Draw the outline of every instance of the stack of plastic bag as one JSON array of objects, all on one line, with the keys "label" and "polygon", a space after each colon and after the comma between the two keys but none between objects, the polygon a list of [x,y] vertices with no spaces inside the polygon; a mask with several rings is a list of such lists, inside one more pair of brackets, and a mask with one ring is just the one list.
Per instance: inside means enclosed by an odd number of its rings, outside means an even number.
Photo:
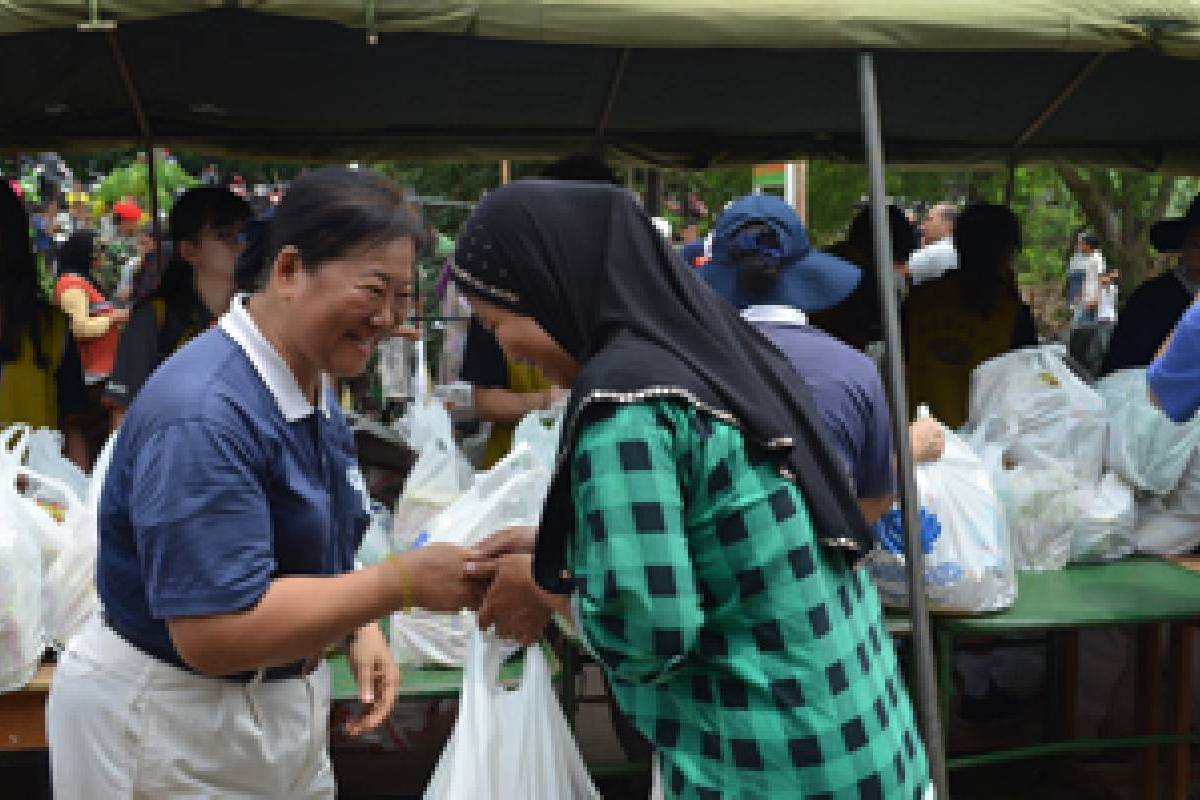
[{"label": "stack of plastic bag", "polygon": [[549,667],[539,646],[526,648],[522,681],[517,689],[507,690],[498,683],[500,667],[509,649],[492,635],[473,630],[464,671],[458,720],[426,790],[424,800],[597,800],[601,798],[589,775],[571,731],[552,688]]},{"label": "stack of plastic bag", "polygon": [[419,454],[398,501],[393,516],[392,548],[397,551],[407,549],[420,541],[431,519],[455,500],[471,485],[474,472],[455,444],[451,418],[443,405],[435,400],[416,401],[403,421],[408,443]]},{"label": "stack of plastic bag", "polygon": [[1200,418],[1181,425],[1169,419],[1150,401],[1144,368],[1118,371],[1099,381],[1096,387],[1107,402],[1110,425],[1107,459],[1109,467],[1138,491],[1138,520],[1132,536],[1138,551],[1168,555],[1190,552],[1200,543]]},{"label": "stack of plastic bag", "polygon": [[1061,345],[1048,345],[1018,350],[992,359],[980,365],[972,374],[969,407],[969,429],[988,443],[1004,445],[1006,458],[1017,465],[1036,470],[1066,469],[1086,486],[1097,486],[1103,472],[1108,423],[1103,398],[1072,371],[1064,361],[1065,352]]},{"label": "stack of plastic bag", "polygon": [[[925,586],[931,608],[941,612],[980,613],[1008,608],[1016,599],[1016,581],[1010,541],[1004,514],[984,463],[961,438],[947,430],[945,453],[936,461],[916,464],[915,473],[919,497],[923,547],[925,556]],[[904,554],[906,550],[899,510],[892,510],[876,525],[877,545],[865,562],[885,604],[905,607],[908,602]]]},{"label": "stack of plastic bag", "polygon": [[24,499],[16,488],[25,449],[24,441],[29,429],[22,427],[9,427],[0,434],[0,692],[14,691],[25,686],[36,670],[44,649],[42,560],[38,541],[30,532],[24,519]]},{"label": "stack of plastic bag", "polygon": [[[517,426],[512,451],[493,468],[478,476],[472,486],[454,502],[427,521],[422,543],[442,542],[468,547],[478,544],[495,532],[509,527],[537,526],[548,489],[561,419],[561,411],[531,413]],[[415,609],[391,616],[391,651],[399,664],[414,665],[431,663],[461,667],[474,624],[474,613],[442,614]]]},{"label": "stack of plastic bag", "polygon": [[987,462],[1006,513],[1018,570],[1040,571],[1061,569],[1071,562],[1092,562],[1118,559],[1133,552],[1133,494],[1120,475],[1104,474],[1109,425],[1105,399],[1067,366],[1061,345],[1051,345],[1015,351],[983,363],[972,376],[968,438]]}]

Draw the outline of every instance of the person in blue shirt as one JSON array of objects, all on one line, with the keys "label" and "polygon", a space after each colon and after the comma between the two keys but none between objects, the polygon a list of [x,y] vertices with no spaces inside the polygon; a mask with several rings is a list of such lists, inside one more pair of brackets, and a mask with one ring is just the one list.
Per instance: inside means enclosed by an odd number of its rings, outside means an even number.
[{"label": "person in blue shirt", "polygon": [[395,185],[373,172],[326,167],[295,181],[271,225],[268,254],[254,294],[237,296],[220,321],[164,362],[134,399],[117,435],[100,502],[97,582],[103,615],[91,621],[62,654],[49,700],[47,721],[56,798],[200,797],[333,798],[336,791],[327,753],[329,678],[322,656],[332,645],[343,644],[365,709],[347,728],[354,735],[375,726],[390,712],[399,676],[376,619],[413,605],[446,612],[477,605],[482,589],[465,567],[467,551],[450,545],[427,545],[355,572],[352,559],[367,526],[369,502],[346,422],[336,403],[331,380],[360,374],[379,341],[403,333],[412,295],[414,251],[421,230]]},{"label": "person in blue shirt", "polygon": [[1181,424],[1190,420],[1200,408],[1200,303],[1194,302],[1183,315],[1174,331],[1147,370],[1147,381],[1153,401],[1174,421]]},{"label": "person in blue shirt", "polygon": [[[836,451],[840,455],[868,523],[875,521],[893,505],[896,484],[889,405],[878,369],[868,356],[809,323],[808,314],[830,309],[852,295],[862,278],[861,270],[848,262],[812,247],[796,211],[780,198],[760,193],[733,202],[716,221],[712,259],[699,273],[717,293],[740,310],[743,316],[779,348],[798,371],[810,391]],[[934,460],[940,456],[945,440],[940,426],[931,420],[918,420],[909,429],[916,461]]]}]

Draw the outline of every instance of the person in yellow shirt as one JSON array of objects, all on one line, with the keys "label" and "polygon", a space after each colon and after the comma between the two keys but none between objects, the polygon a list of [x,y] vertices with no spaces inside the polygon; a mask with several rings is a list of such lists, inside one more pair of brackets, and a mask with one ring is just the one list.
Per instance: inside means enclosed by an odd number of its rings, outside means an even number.
[{"label": "person in yellow shirt", "polygon": [[72,336],[67,316],[47,302],[41,294],[37,267],[29,238],[29,218],[20,199],[7,184],[0,184],[0,428],[17,423],[60,430],[64,433],[67,457],[84,469],[89,468],[86,444],[77,424],[78,417],[87,409],[80,356]]}]

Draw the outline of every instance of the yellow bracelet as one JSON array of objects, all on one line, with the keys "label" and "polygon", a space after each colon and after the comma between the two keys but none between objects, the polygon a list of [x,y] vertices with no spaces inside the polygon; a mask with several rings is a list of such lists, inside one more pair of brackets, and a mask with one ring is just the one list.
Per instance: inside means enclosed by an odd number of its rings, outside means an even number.
[{"label": "yellow bracelet", "polygon": [[411,583],[408,579],[407,570],[399,554],[393,553],[388,555],[388,560],[392,562],[396,567],[399,578],[401,590],[401,599],[402,605],[399,611],[403,613],[409,612],[412,607]]}]

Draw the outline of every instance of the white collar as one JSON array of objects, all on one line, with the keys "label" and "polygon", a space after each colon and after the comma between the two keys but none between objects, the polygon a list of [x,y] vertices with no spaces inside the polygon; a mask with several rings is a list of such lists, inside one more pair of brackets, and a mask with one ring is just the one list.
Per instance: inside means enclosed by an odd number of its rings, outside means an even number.
[{"label": "white collar", "polygon": [[[248,312],[245,302],[249,295],[239,294],[232,299],[229,309],[219,320],[220,328],[239,345],[274,398],[281,412],[288,422],[295,422],[312,414],[314,409],[300,388],[294,374],[283,358],[262,333]],[[331,383],[328,374],[322,373],[318,401],[319,410],[328,418],[330,411],[328,399]]]},{"label": "white collar", "polygon": [[809,324],[806,314],[798,308],[784,305],[764,304],[748,306],[741,313],[742,318],[747,322],[803,326]]}]

